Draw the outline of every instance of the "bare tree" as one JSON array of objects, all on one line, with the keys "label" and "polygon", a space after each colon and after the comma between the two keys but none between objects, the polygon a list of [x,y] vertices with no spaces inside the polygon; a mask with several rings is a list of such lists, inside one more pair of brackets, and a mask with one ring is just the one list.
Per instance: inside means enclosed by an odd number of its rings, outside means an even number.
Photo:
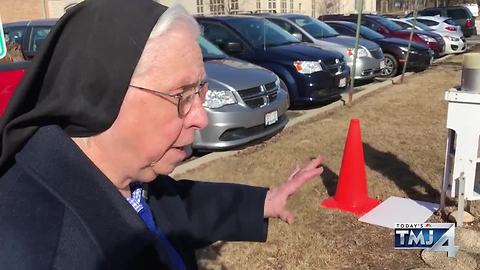
[{"label": "bare tree", "polygon": [[[316,0],[315,7],[316,8],[315,13],[320,16],[322,15],[333,14],[337,14],[341,12],[341,1],[335,0],[322,0],[320,1]],[[315,1],[315,0],[311,0],[314,1]]]}]

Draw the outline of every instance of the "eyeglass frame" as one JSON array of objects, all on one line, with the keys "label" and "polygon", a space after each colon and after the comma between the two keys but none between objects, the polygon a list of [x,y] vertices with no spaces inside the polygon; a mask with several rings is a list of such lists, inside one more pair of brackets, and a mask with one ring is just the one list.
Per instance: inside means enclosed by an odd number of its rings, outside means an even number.
[{"label": "eyeglass frame", "polygon": [[[181,101],[185,96],[182,95],[191,90],[184,90],[180,93],[176,94],[171,94],[151,89],[134,85],[130,84],[129,86],[144,91],[148,92],[165,99],[166,100],[172,103],[177,106],[177,112],[179,117],[182,118],[184,117],[189,113],[191,109],[191,104],[189,109],[182,115],[180,112],[180,103]],[[196,86],[192,86],[196,88],[192,95],[198,94],[200,96],[201,91],[203,90],[204,86],[207,86],[207,92],[208,90],[208,84],[207,80],[201,80]],[[176,103],[171,100],[166,98],[167,97],[175,98],[177,100]],[[185,88],[185,85],[184,87],[181,88]],[[202,103],[203,105],[203,100]]]}]

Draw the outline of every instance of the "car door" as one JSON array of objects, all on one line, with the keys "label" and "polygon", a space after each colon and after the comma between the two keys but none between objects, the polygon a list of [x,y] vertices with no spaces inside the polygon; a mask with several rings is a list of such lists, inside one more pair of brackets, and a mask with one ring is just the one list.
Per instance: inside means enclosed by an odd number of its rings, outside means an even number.
[{"label": "car door", "polygon": [[31,60],[39,50],[53,26],[34,26],[29,29],[31,30],[26,32],[29,38],[26,43],[24,40],[25,47],[24,45],[24,55],[27,60]]}]

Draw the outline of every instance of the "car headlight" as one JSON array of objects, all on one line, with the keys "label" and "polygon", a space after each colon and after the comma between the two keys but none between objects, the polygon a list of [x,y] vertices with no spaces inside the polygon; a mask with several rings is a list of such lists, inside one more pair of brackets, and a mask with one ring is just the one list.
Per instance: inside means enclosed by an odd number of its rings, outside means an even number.
[{"label": "car headlight", "polygon": [[433,38],[429,36],[421,34],[418,34],[419,37],[425,41],[425,42],[430,43],[436,42],[437,41]]},{"label": "car headlight", "polygon": [[447,38],[451,41],[456,42],[460,41],[460,38],[450,36],[446,36],[446,38]]},{"label": "car headlight", "polygon": [[[362,48],[358,48],[357,58],[358,57],[368,57],[369,55],[366,49]],[[352,48],[347,48],[347,55],[352,58],[353,58],[354,54],[354,49]]]},{"label": "car headlight", "polygon": [[208,90],[206,96],[205,101],[203,104],[204,107],[213,109],[222,107],[226,105],[238,103],[233,93],[229,90]]},{"label": "car headlight", "polygon": [[294,61],[293,64],[297,71],[298,72],[304,74],[313,74],[311,73],[322,71],[323,69],[320,63],[321,62],[313,61]]}]

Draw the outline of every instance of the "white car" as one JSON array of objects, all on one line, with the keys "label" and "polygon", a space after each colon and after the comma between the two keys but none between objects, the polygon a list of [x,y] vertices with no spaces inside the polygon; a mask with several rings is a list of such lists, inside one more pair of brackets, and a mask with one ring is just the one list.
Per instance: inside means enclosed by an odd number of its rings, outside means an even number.
[{"label": "white car", "polygon": [[[463,35],[463,33],[460,26],[452,19],[448,17],[432,16],[419,16],[418,18],[417,16],[417,21],[422,23],[426,25],[435,31],[442,32],[452,33],[453,32]],[[407,19],[411,22],[413,22],[413,18],[411,17]]]},{"label": "white car", "polygon": [[[445,42],[445,51],[444,49],[445,54],[462,53],[466,51],[467,47],[466,41],[464,37],[462,32],[460,30],[460,33],[456,31],[454,32],[438,31],[434,30],[428,26],[417,20],[415,27],[416,30],[427,31],[432,31],[442,36]],[[391,20],[398,24],[404,29],[411,29],[413,26],[413,18],[404,18],[396,19],[392,18]]]}]

